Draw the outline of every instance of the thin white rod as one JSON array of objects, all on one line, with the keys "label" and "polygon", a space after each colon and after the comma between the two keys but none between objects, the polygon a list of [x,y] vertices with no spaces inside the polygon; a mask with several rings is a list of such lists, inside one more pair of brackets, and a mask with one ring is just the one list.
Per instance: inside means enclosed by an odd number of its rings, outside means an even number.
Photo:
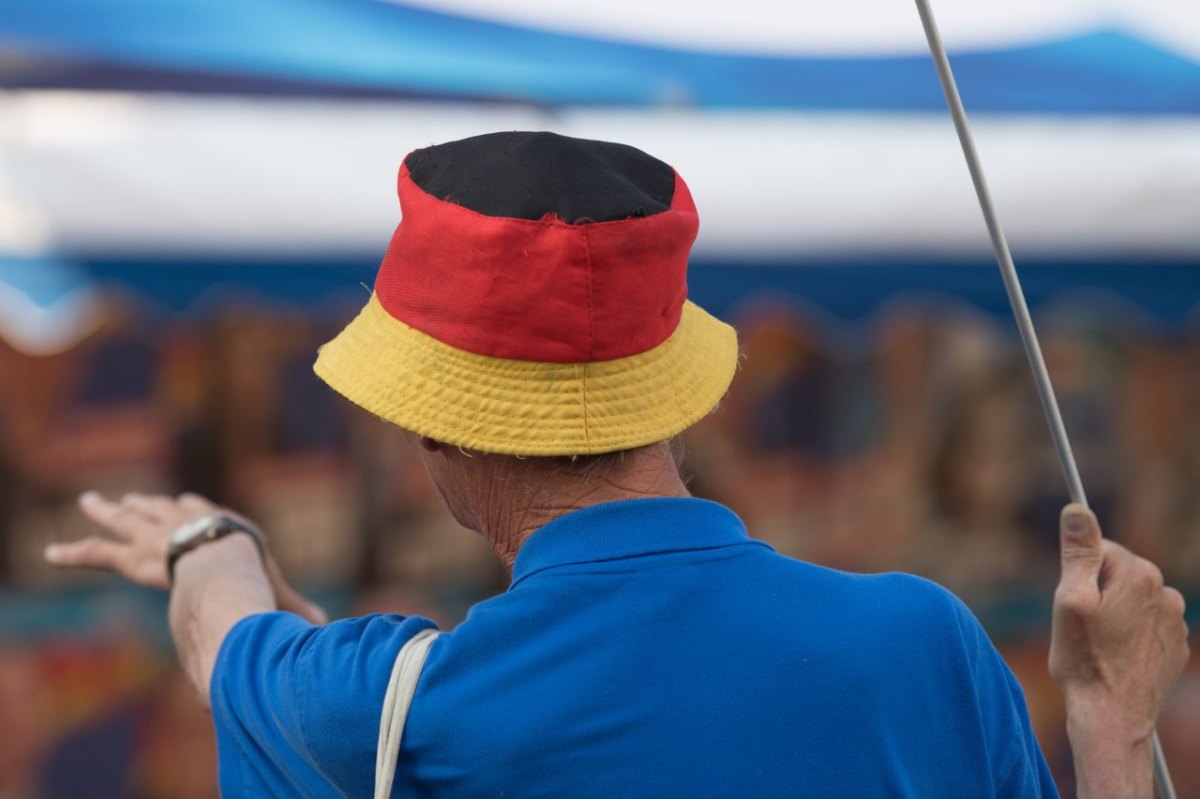
[{"label": "thin white rod", "polygon": [[[1028,359],[1071,498],[1075,502],[1087,505],[1086,496],[1071,447],[1028,308],[1010,252],[996,213],[944,46],[937,28],[928,0],[915,0],[936,69],[974,186],[989,234],[1021,339]],[[1153,758],[1155,779],[1161,799],[1177,799],[1156,732],[1153,737]]]},{"label": "thin white rod", "polygon": [[917,5],[942,87],[979,201],[1021,339],[1036,383],[1037,388],[1072,501],[1087,505],[1086,496],[1026,302],[1012,258],[995,210],[946,53],[927,0],[916,0]]}]

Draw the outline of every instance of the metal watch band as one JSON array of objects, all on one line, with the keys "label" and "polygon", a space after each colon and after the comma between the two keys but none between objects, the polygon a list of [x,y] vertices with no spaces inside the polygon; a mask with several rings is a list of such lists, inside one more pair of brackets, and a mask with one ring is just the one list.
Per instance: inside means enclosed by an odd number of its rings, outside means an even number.
[{"label": "metal watch band", "polygon": [[215,514],[197,519],[182,526],[172,533],[167,555],[167,570],[170,583],[174,585],[174,572],[177,561],[184,555],[207,543],[218,540],[233,533],[243,533],[249,536],[254,542],[265,564],[265,546],[260,533],[255,529],[229,516]]}]

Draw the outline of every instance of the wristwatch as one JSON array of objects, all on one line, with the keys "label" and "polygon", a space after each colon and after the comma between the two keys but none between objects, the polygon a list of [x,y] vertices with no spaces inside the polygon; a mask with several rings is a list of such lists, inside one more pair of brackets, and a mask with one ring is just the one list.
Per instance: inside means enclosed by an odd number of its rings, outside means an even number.
[{"label": "wristwatch", "polygon": [[255,543],[264,562],[266,561],[265,546],[260,533],[255,529],[229,516],[220,514],[212,514],[187,523],[176,529],[170,536],[167,553],[167,569],[170,582],[174,584],[174,571],[176,563],[180,557],[206,543],[218,540],[232,533],[243,533],[249,535]]}]

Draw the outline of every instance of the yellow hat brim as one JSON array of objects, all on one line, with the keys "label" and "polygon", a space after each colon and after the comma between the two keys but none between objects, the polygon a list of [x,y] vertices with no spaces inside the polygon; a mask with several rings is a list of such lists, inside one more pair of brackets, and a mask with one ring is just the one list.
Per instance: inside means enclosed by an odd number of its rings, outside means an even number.
[{"label": "yellow hat brim", "polygon": [[524,456],[585,455],[628,449],[671,438],[711,412],[723,397],[737,367],[737,341],[734,329],[687,301],[678,327],[665,342],[647,351],[620,359],[575,364],[528,361],[485,356],[454,348],[390,316],[374,295],[358,316],[335,338],[320,349],[314,369],[318,376],[346,398],[377,416],[423,436],[477,451]]}]

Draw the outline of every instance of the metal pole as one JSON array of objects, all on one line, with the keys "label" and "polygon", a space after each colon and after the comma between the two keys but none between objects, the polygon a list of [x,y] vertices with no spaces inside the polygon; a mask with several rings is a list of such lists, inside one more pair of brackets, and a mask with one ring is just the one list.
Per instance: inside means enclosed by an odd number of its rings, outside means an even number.
[{"label": "metal pole", "polygon": [[[915,0],[935,66],[977,195],[1021,339],[1036,383],[1037,389],[1072,500],[1087,506],[1086,496],[1037,337],[1013,261],[995,210],[944,46],[937,28],[928,0]],[[1153,737],[1153,761],[1155,779],[1161,799],[1177,799],[1156,732]]]}]

